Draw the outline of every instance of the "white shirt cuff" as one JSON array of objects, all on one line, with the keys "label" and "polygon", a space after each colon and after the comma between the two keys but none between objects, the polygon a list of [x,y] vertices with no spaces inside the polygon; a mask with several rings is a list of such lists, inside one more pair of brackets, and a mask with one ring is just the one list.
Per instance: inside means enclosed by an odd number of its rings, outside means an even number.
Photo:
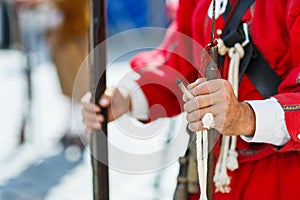
[{"label": "white shirt cuff", "polygon": [[284,112],[282,108],[278,102],[275,98],[264,100],[246,101],[253,109],[255,113],[256,119],[256,128],[254,136],[252,137],[241,136],[243,140],[247,142],[260,143],[267,143],[272,144],[278,146],[283,146],[289,139],[290,141],[290,136],[287,130],[285,120]]},{"label": "white shirt cuff", "polygon": [[142,120],[145,121],[149,119],[149,114],[148,116],[149,111],[149,107],[148,102],[142,90],[138,84],[137,85],[136,80],[141,76],[133,71],[129,73],[124,77],[122,79],[118,84],[118,86],[117,86],[121,93],[125,95],[130,95],[131,99],[131,106],[132,110],[131,111],[130,116],[137,118],[138,120]]}]

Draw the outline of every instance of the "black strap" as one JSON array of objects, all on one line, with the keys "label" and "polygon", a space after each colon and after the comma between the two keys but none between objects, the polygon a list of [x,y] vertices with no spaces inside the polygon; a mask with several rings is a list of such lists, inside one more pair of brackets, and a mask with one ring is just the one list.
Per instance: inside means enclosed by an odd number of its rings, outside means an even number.
[{"label": "black strap", "polygon": [[223,16],[223,17],[225,20],[228,16],[231,10],[231,5],[229,0],[226,6],[225,11],[222,16]]},{"label": "black strap", "polygon": [[[235,2],[231,6],[229,0],[225,11],[223,14],[223,17],[226,24],[225,25],[223,32],[222,37],[221,37],[224,42],[225,45],[229,47],[233,46],[237,41],[239,43],[244,41],[245,40],[245,36],[239,32],[237,31],[240,24],[240,22],[245,13],[252,4],[253,4],[254,0],[240,0],[235,8],[234,6]],[[224,61],[224,56],[219,56],[218,63],[220,67]],[[241,35],[242,37],[239,36]]]},{"label": "black strap", "polygon": [[[281,78],[277,75],[268,63],[263,57],[260,53],[251,42],[244,48],[245,52],[245,57],[241,60],[240,69],[240,81],[244,74],[248,74],[247,75],[260,94],[265,98],[269,97],[278,93],[278,87],[281,82]],[[222,36],[225,45],[229,47],[233,46],[236,42],[240,43],[245,40],[245,36],[243,32],[243,28],[241,22],[241,20],[245,13],[248,9],[254,2],[254,0],[240,0],[236,8],[233,12],[231,18],[228,22],[226,27],[224,28],[224,32]],[[222,57],[220,60],[223,61]]]},{"label": "black strap", "polygon": [[0,31],[2,31],[2,43],[0,44],[0,48],[5,48],[3,49],[9,48],[10,44],[10,39],[11,41],[10,34],[10,26],[9,17],[9,13],[7,5],[5,1],[2,1],[2,4],[0,8],[2,9],[1,12],[2,10],[1,15],[2,13],[0,25],[1,26]]},{"label": "black strap", "polygon": [[223,31],[223,34],[222,39],[223,39],[226,46],[232,46],[225,43],[227,37],[231,37],[231,33],[232,33],[236,32],[232,30],[237,30],[240,24],[241,20],[245,13],[254,2],[254,0],[238,0],[240,1],[236,8],[231,12],[233,12],[229,20],[228,24],[226,24],[226,26]]},{"label": "black strap", "polygon": [[263,97],[263,98],[267,98],[274,95],[278,93],[278,87],[281,83],[281,79],[269,65],[267,61],[263,58],[259,51],[253,46],[253,50],[252,57],[245,72],[251,81],[259,92]]}]

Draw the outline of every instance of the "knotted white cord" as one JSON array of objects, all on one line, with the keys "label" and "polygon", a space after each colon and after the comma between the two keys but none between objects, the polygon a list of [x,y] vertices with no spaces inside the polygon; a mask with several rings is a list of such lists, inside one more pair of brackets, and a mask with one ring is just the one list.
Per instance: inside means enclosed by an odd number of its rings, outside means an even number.
[{"label": "knotted white cord", "polygon": [[[207,129],[202,131],[197,131],[196,134],[196,141],[197,159],[197,163],[198,175],[200,190],[200,200],[207,200],[207,183],[208,163],[208,151],[209,153],[208,142],[208,129],[212,128],[215,126],[215,122],[212,113],[206,113],[203,117],[201,121],[202,121],[203,127]],[[194,96],[186,89],[182,83],[183,82],[178,82],[179,87],[186,96],[186,97],[190,99],[194,98]]]},{"label": "knotted white cord", "polygon": [[230,148],[228,153],[227,168],[232,171],[236,170],[239,167],[237,158],[238,156],[238,154],[236,150],[237,136],[231,136],[231,141]]},{"label": "knotted white cord", "polygon": [[226,163],[227,159],[228,151],[229,147],[229,143],[230,137],[227,136],[222,138],[223,148],[222,154],[218,155],[221,157],[222,162],[220,163],[219,164],[219,172],[215,174],[214,179],[215,180],[216,192],[221,191],[219,192],[225,193],[229,193],[230,191],[229,185],[230,183],[230,178],[227,173]]},{"label": "knotted white cord", "polygon": [[204,132],[198,131],[196,133],[196,140],[197,158],[197,163],[198,175],[200,190],[200,200],[207,200],[206,190],[207,186],[206,181],[207,173],[205,173],[205,167],[207,170],[207,164],[205,166],[205,163],[207,163],[207,160],[204,156],[205,151],[204,148]]},{"label": "knotted white cord", "polygon": [[[237,161],[238,154],[236,150],[237,136],[224,136],[222,139],[220,154],[216,165],[214,179],[215,184],[216,188],[216,191],[219,191],[223,193],[230,193],[230,178],[227,173],[227,168],[232,171],[236,170],[238,167],[238,159]],[[249,39],[247,33],[247,26],[244,22],[243,26],[246,37],[246,40],[241,44],[237,43],[231,48],[226,47],[222,39],[218,39],[218,49],[220,55],[224,55],[227,53],[231,60],[230,61],[229,69],[228,80],[232,85],[235,95],[238,96],[239,74],[239,70],[240,60],[244,57],[245,53],[243,47],[249,43]],[[229,148],[229,143],[230,143],[230,147]]]},{"label": "knotted white cord", "polygon": [[207,200],[207,182],[208,162],[208,155],[209,151],[208,146],[208,129],[213,128],[215,125],[214,118],[212,114],[213,113],[206,113],[202,119],[202,123],[204,128],[206,128],[206,130],[196,132],[196,144],[197,154],[198,172],[199,184],[201,192],[200,196],[200,200]]}]

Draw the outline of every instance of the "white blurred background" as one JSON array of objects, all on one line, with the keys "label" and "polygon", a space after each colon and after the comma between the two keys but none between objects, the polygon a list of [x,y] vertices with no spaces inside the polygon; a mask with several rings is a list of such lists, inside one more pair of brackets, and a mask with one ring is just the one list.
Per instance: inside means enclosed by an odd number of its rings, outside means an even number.
[{"label": "white blurred background", "polygon": [[[57,200],[73,200],[92,199],[92,177],[89,152],[85,150],[81,151],[80,146],[71,144],[63,145],[61,139],[69,130],[74,131],[71,112],[71,100],[63,94],[55,64],[50,56],[48,44],[46,40],[47,29],[58,24],[62,17],[56,10],[35,0],[33,5],[18,5],[13,2],[7,2],[10,6],[10,41],[9,46],[2,45],[0,52],[0,200],[38,200],[42,199]],[[112,200],[165,200],[172,199],[178,171],[178,163],[174,161],[164,168],[150,173],[142,174],[131,174],[110,170],[110,195]],[[108,36],[130,29],[147,26],[155,26],[166,27],[173,15],[172,7],[165,7],[165,1],[147,1],[133,0],[127,1],[111,0],[107,2],[108,16]],[[161,132],[154,138],[141,144],[132,141],[124,136],[115,122],[109,124],[110,140],[115,144],[125,144],[134,151],[140,151],[151,152],[164,147],[181,127],[176,122],[177,118],[165,120],[165,125]],[[129,57],[125,57],[111,65],[107,73],[108,85],[118,82],[130,69],[128,62]],[[3,5],[0,0],[0,22],[0,38],[8,30],[3,25]],[[168,154],[161,154],[161,160],[167,159]],[[117,50],[118,46],[108,49],[113,53]],[[22,128],[24,131],[24,138],[20,137]],[[77,112],[80,116],[80,106],[78,105]],[[84,129],[79,129],[80,134],[84,134]]]}]

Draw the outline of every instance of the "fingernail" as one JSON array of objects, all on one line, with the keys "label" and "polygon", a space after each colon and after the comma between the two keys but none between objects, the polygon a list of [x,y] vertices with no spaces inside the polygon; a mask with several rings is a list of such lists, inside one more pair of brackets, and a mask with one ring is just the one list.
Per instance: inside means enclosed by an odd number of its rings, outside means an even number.
[{"label": "fingernail", "polygon": [[202,78],[198,78],[195,82],[196,83],[198,83],[202,81]]},{"label": "fingernail", "polygon": [[97,116],[97,121],[102,122],[104,121],[104,117],[102,116]]},{"label": "fingernail", "polygon": [[195,85],[197,84],[193,83],[187,86],[188,91],[189,90],[190,90],[195,87]]},{"label": "fingernail", "polygon": [[100,104],[103,106],[105,106],[109,104],[109,102],[107,98],[103,98],[100,100]]},{"label": "fingernail", "polygon": [[95,110],[96,112],[100,112],[102,110],[97,106],[95,106]]},{"label": "fingernail", "polygon": [[206,78],[198,78],[196,81],[188,85],[187,88],[190,89],[196,84],[205,82],[206,80]]},{"label": "fingernail", "polygon": [[198,78],[197,81],[197,83],[202,83],[207,81],[207,78]]}]

